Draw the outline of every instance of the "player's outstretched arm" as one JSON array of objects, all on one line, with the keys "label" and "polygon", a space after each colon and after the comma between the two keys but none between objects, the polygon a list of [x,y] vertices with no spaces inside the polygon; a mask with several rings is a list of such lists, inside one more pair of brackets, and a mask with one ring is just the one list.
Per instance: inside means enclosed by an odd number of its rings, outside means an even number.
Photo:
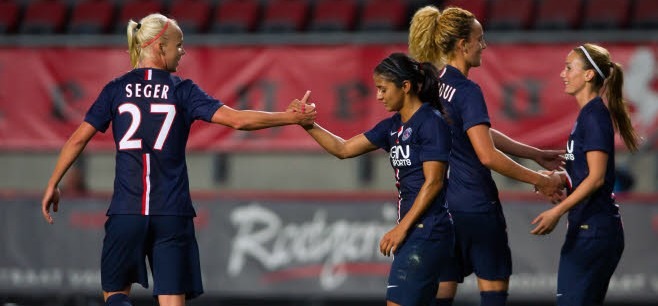
[{"label": "player's outstretched arm", "polygon": [[544,150],[533,147],[515,140],[495,129],[490,129],[491,134],[495,147],[506,154],[522,158],[533,160],[538,164],[548,170],[558,170],[565,165],[564,156],[565,150]]},{"label": "player's outstretched arm", "polygon": [[290,111],[280,112],[270,112],[250,110],[237,110],[225,105],[217,110],[213,116],[211,122],[219,124],[239,130],[255,130],[279,126],[295,124],[305,125],[309,125],[313,123],[317,114],[313,106],[306,106],[304,112],[294,112]]},{"label": "player's outstretched arm", "polygon": [[93,126],[86,122],[83,122],[66,142],[61,151],[52,174],[48,182],[42,201],[42,213],[46,221],[52,224],[54,220],[50,214],[50,208],[52,207],[53,211],[57,213],[60,196],[60,192],[58,188],[59,183],[65,174],[84,149],[89,141],[93,138],[97,131]]},{"label": "player's outstretched arm", "polygon": [[487,125],[481,124],[472,127],[467,130],[467,134],[480,161],[484,166],[505,176],[534,185],[537,190],[547,197],[551,197],[558,192],[562,185],[558,176],[554,175],[548,176],[529,169],[517,163],[507,156],[494,146],[492,136]]},{"label": "player's outstretched arm", "polygon": [[[341,159],[349,158],[361,155],[368,152],[378,149],[378,147],[373,144],[366,138],[364,134],[360,134],[346,140],[332,133],[318,124],[313,122],[310,124],[300,124],[318,144],[324,148],[329,153]],[[291,112],[301,112],[308,111],[309,107],[315,110],[315,103],[308,104],[308,100],[310,99],[310,91],[307,91],[302,100],[295,100],[289,105],[287,110]]]},{"label": "player's outstretched arm", "polygon": [[312,138],[329,153],[341,159],[350,158],[361,155],[374,150],[379,148],[373,144],[367,139],[363,133],[357,135],[347,140],[344,139],[334,134],[319,125],[319,124],[315,123],[313,125],[304,127]]}]

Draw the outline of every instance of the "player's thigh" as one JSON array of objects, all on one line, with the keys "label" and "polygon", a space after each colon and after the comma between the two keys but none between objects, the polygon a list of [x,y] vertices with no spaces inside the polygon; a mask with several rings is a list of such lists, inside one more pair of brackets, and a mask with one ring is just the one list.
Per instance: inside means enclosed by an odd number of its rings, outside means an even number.
[{"label": "player's thigh", "polygon": [[615,237],[583,238],[567,237],[561,252],[558,274],[558,288],[557,297],[558,305],[597,305],[602,304],[608,288],[609,282],[619,262],[624,247],[623,234]]},{"label": "player's thigh", "polygon": [[394,255],[394,259],[389,276],[386,296],[388,301],[401,305],[427,305],[434,299],[438,286],[438,279],[440,272],[441,266],[446,263],[444,259],[451,255],[450,244],[445,241],[438,240],[416,239],[408,239]]},{"label": "player's thigh", "polygon": [[507,232],[506,223],[504,217],[500,211],[488,213],[467,213],[453,214],[457,236],[459,249],[461,253],[461,264],[467,276],[471,270],[481,279],[487,281],[493,281],[506,283],[512,272],[512,261]]},{"label": "player's thigh", "polygon": [[154,286],[154,295],[173,295],[184,294],[189,298],[195,297],[202,293],[201,275],[198,245],[196,240],[193,219],[189,217],[171,216],[154,216],[151,223],[152,247],[151,261]]},{"label": "player's thigh", "polygon": [[144,286],[148,286],[148,281],[146,265],[145,245],[147,241],[148,220],[147,217],[138,215],[110,215],[105,224],[105,233],[101,258],[101,279],[102,287],[105,292],[116,292],[123,291],[133,283],[137,282]]}]

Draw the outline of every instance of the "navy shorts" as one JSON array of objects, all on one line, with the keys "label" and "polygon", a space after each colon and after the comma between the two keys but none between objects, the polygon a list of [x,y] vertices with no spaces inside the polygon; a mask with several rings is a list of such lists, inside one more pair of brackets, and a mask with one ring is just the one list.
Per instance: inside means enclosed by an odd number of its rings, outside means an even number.
[{"label": "navy shorts", "polygon": [[121,291],[133,283],[140,283],[144,288],[148,288],[148,279],[146,261],[148,259],[154,282],[153,295],[172,295],[185,294],[187,299],[196,297],[203,293],[198,246],[195,236],[193,217],[170,216],[110,215],[105,224],[105,235],[101,260],[101,277],[102,289],[107,292]]},{"label": "navy shorts", "polygon": [[428,305],[433,301],[437,291],[439,276],[442,270],[454,268],[457,261],[453,251],[454,239],[452,235],[446,235],[440,239],[430,239],[414,236],[408,237],[399,249],[394,252],[394,259],[392,263],[387,284],[386,300],[405,306]]},{"label": "navy shorts", "polygon": [[557,306],[579,306],[602,305],[608,288],[609,282],[620,260],[624,247],[624,241],[623,230],[612,236],[595,237],[567,236],[561,251],[558,274],[557,301]]},{"label": "navy shorts", "polygon": [[512,273],[512,261],[511,252],[508,241],[507,228],[502,209],[499,207],[491,212],[479,213],[451,212],[455,227],[457,257],[460,259],[462,273],[458,277],[449,274],[441,276],[441,281],[455,281],[462,282],[463,278],[473,273],[479,278],[486,280],[508,280]]}]

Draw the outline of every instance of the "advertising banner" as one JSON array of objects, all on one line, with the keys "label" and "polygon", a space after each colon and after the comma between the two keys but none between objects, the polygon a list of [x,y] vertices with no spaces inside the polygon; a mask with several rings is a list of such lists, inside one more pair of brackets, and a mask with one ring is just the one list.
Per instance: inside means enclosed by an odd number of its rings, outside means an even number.
[{"label": "advertising banner", "polygon": [[[272,111],[284,111],[291,100],[302,97],[306,90],[312,90],[311,101],[316,103],[319,114],[317,122],[340,136],[349,137],[369,129],[382,119],[390,115],[376,99],[376,91],[372,79],[373,68],[391,52],[406,52],[406,45],[283,46],[188,47],[180,65],[178,75],[192,80],[208,93],[233,108]],[[85,113],[107,82],[130,70],[128,53],[123,48],[2,48],[0,52],[0,150],[57,150],[81,122]],[[564,93],[564,84],[560,76],[567,53],[576,46],[569,44],[504,44],[488,46],[483,52],[482,66],[471,69],[468,77],[477,82],[483,90],[493,127],[520,141],[539,147],[563,148],[578,112],[576,100]],[[637,130],[647,139],[646,146],[655,147],[658,140],[657,112],[658,108],[658,82],[656,65],[658,46],[652,43],[645,45],[610,44],[606,46],[625,70],[626,93]],[[322,150],[299,127],[283,127],[253,132],[243,132],[203,123],[195,123],[190,139],[188,149],[221,151],[242,150]],[[91,150],[113,150],[114,144],[110,132],[97,136],[89,145]]]},{"label": "advertising banner", "polygon": [[[380,201],[308,199],[268,201],[256,200],[205,199],[196,203],[198,216],[195,221],[201,257],[205,295],[211,297],[296,298],[384,299],[389,266],[392,259],[379,254],[378,247],[381,236],[393,227],[397,214],[395,202]],[[0,244],[0,295],[44,293],[97,295],[100,291],[100,257],[107,199],[81,198],[61,203],[53,225],[46,224],[39,212],[38,199],[5,200],[1,202],[6,213],[0,214]],[[510,300],[550,302],[555,299],[558,258],[565,231],[564,219],[552,234],[545,236],[530,236],[530,221],[550,205],[541,203],[513,201],[504,204],[514,265],[510,286]],[[658,252],[658,205],[641,202],[622,203],[621,209],[625,224],[626,247],[621,261],[612,279],[606,300],[613,301],[658,303],[658,263],[655,256]],[[475,277],[469,276],[459,290],[457,300],[479,300]],[[134,294],[148,296],[152,291],[134,285]]]}]

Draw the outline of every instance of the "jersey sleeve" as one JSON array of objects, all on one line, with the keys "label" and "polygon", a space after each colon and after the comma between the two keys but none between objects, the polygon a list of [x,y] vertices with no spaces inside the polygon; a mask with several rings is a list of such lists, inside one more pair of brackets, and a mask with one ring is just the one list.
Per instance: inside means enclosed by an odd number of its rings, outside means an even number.
[{"label": "jersey sleeve", "polygon": [[468,90],[463,100],[458,103],[457,107],[463,122],[463,132],[465,132],[472,127],[481,124],[485,124],[490,127],[490,121],[486,104],[481,90],[479,86],[474,83]]},{"label": "jersey sleeve", "polygon": [[95,101],[90,107],[85,116],[84,121],[90,124],[97,130],[103,133],[107,130],[113,117],[112,110],[113,93],[116,82],[109,82],[103,89]]},{"label": "jersey sleeve", "polygon": [[370,130],[364,133],[364,135],[370,142],[378,147],[383,149],[390,152],[390,144],[388,140],[389,138],[389,133],[391,129],[392,119],[388,118],[381,121]]},{"label": "jersey sleeve", "polygon": [[580,120],[583,127],[587,127],[585,136],[583,140],[583,149],[585,152],[592,151],[602,151],[609,154],[613,153],[614,147],[614,132],[609,114],[601,109],[596,109],[589,112]]},{"label": "jersey sleeve", "polygon": [[451,136],[448,125],[441,116],[437,115],[429,118],[424,122],[419,131],[420,143],[421,148],[419,157],[421,161],[448,161],[451,147]]},{"label": "jersey sleeve", "polygon": [[194,120],[203,120],[207,122],[210,122],[215,112],[224,104],[218,100],[212,97],[205,92],[197,85],[190,80],[185,80],[179,84],[179,89],[175,92],[184,96],[177,98],[183,102],[183,106],[187,113],[188,117]]}]

